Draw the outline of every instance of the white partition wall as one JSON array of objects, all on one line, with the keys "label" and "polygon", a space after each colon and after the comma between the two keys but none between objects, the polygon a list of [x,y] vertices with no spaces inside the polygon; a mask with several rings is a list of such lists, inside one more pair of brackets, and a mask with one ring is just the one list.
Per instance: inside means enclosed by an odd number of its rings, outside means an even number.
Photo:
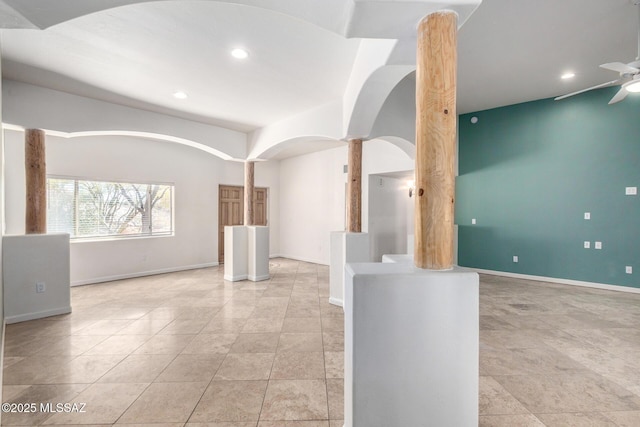
[{"label": "white partition wall", "polygon": [[269,226],[247,226],[248,240],[248,279],[252,281],[261,281],[270,279],[269,270]]},{"label": "white partition wall", "polygon": [[330,295],[329,302],[334,305],[343,306],[344,292],[345,264],[352,262],[366,262],[370,261],[369,235],[366,233],[351,233],[343,231],[331,232],[331,242],[330,283]]},{"label": "white partition wall", "polygon": [[4,312],[7,323],[11,323],[42,318],[71,312],[70,297],[70,261],[69,234],[32,234],[3,236],[3,251],[2,255],[4,286]]},{"label": "white partition wall", "polygon": [[248,227],[244,226],[225,226],[224,239],[224,280],[235,281],[246,280],[248,277]]}]

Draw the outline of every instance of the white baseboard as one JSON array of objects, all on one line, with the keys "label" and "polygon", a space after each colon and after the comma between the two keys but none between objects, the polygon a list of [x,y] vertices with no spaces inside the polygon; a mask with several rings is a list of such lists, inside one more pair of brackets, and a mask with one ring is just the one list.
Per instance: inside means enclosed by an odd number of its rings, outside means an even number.
[{"label": "white baseboard", "polygon": [[246,280],[248,279],[248,275],[244,274],[246,275],[239,275],[235,276],[229,275],[225,275],[223,276],[224,280],[233,282],[238,281]]},{"label": "white baseboard", "polygon": [[554,283],[585,287],[614,291],[633,293],[640,293],[640,288],[636,288],[624,286],[581,281],[569,279],[554,278],[550,277],[529,275],[516,273],[470,268],[470,269],[479,273],[498,276],[511,277],[521,279],[537,281]]},{"label": "white baseboard", "polygon": [[6,317],[5,321],[7,324],[11,324],[24,321],[39,319],[41,318],[71,313],[71,306],[67,306],[69,307],[65,307],[49,310],[39,312],[29,313],[13,316]]},{"label": "white baseboard", "polygon": [[324,261],[316,260],[303,257],[296,256],[290,255],[286,255],[282,254],[284,255],[278,255],[278,257],[286,258],[288,259],[305,262],[322,265],[329,265],[329,263]]},{"label": "white baseboard", "polygon": [[75,281],[71,281],[71,286],[77,286],[100,283],[119,280],[148,276],[183,271],[204,268],[214,267],[219,265],[218,261],[217,262],[207,263],[200,264],[166,268],[162,269],[151,270],[140,272],[121,274],[119,275],[105,276],[94,278]]},{"label": "white baseboard", "polygon": [[270,275],[268,273],[267,275],[263,275],[257,276],[248,275],[248,280],[256,282],[261,281],[268,280],[270,279]]},{"label": "white baseboard", "polygon": [[342,300],[332,297],[329,298],[329,303],[333,305],[340,306],[338,307],[343,307],[344,305],[343,300]]}]

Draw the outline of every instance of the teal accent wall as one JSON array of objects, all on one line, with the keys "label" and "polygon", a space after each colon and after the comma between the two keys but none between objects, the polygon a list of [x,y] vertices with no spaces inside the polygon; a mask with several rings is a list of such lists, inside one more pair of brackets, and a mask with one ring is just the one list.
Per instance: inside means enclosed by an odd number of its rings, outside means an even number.
[{"label": "teal accent wall", "polygon": [[[475,268],[640,288],[640,196],[625,196],[625,187],[640,187],[640,94],[630,95],[622,102],[612,105],[606,104],[619,88],[605,88],[559,101],[548,99],[467,114],[459,116],[459,174],[456,192],[456,222],[459,226],[458,261],[460,265]],[[602,250],[594,249],[594,241],[602,241]],[[633,275],[625,274],[625,266],[633,266]],[[583,249],[583,241],[591,241],[591,249]],[[584,212],[590,212],[592,220],[584,220]],[[520,258],[518,264],[511,261],[514,254]],[[469,122],[472,116],[479,118],[476,124]],[[478,221],[472,226],[472,217]]]}]

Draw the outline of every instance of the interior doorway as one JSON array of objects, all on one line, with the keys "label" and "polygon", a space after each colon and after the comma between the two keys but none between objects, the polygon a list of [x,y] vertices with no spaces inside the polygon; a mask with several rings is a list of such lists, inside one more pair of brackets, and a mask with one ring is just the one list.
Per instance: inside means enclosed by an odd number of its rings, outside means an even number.
[{"label": "interior doorway", "polygon": [[[224,263],[224,227],[228,225],[242,225],[244,220],[244,186],[237,186],[219,185],[219,206],[218,243],[219,263]],[[268,193],[268,189],[261,187],[254,187],[254,219],[255,225],[267,226]]]}]

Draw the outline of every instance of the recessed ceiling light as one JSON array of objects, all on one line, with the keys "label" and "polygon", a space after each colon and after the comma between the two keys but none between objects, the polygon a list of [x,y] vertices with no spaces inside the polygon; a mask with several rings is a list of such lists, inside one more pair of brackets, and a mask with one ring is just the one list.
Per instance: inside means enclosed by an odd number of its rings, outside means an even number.
[{"label": "recessed ceiling light", "polygon": [[185,99],[189,96],[183,91],[176,91],[173,95],[175,98],[180,99]]},{"label": "recessed ceiling light", "polygon": [[249,54],[248,53],[245,49],[240,48],[236,48],[231,51],[231,55],[235,58],[240,59],[245,59],[247,58]]},{"label": "recessed ceiling light", "polygon": [[570,79],[574,77],[575,77],[575,73],[571,72],[568,72],[561,75],[561,79]]}]

